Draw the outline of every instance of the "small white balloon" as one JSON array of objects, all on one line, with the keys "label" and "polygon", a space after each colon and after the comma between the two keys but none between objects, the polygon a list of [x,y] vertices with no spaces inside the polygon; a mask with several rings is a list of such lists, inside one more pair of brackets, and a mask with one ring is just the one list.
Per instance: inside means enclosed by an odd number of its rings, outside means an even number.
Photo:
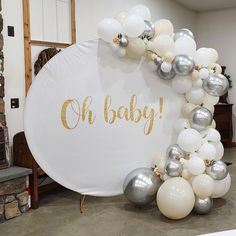
[{"label": "small white balloon", "polygon": [[211,57],[212,64],[213,63],[217,62],[218,58],[219,58],[218,53],[215,49],[211,48],[209,48]]},{"label": "small white balloon", "polygon": [[200,157],[196,156],[194,157],[193,157],[187,161],[187,168],[189,172],[193,175],[198,175],[203,174],[203,173],[205,170],[206,169],[204,161]]},{"label": "small white balloon", "polygon": [[202,67],[204,68],[201,68],[199,72],[200,76],[201,79],[205,79],[210,75],[209,71],[206,67]]},{"label": "small white balloon", "polygon": [[212,53],[210,49],[208,48],[200,48],[195,52],[194,59],[195,63],[198,65],[202,67],[206,66],[206,67],[210,65],[211,63],[215,63],[214,62],[212,58]]},{"label": "small white balloon", "polygon": [[126,54],[126,50],[125,49],[120,47],[117,52],[117,55],[120,57],[124,57]]},{"label": "small white balloon", "polygon": [[195,80],[194,80],[192,84],[194,88],[202,88],[203,83],[202,79],[197,79]]},{"label": "small white balloon", "polygon": [[136,15],[140,16],[143,20],[147,20],[150,21],[151,19],[151,14],[149,8],[144,5],[138,4],[140,5],[137,5],[131,8],[130,13],[130,14],[135,15]]},{"label": "small white balloon", "polygon": [[200,133],[194,129],[190,128],[188,129],[184,129],[186,130],[181,131],[177,139],[177,143],[180,147],[182,149],[187,152],[193,152],[198,150],[201,146],[201,141],[202,139]]},{"label": "small white balloon", "polygon": [[145,24],[143,18],[137,15],[129,15],[124,19],[123,24],[123,30],[124,32],[128,37],[135,38],[142,34],[144,32],[145,28]]},{"label": "small white balloon", "polygon": [[190,128],[190,125],[188,119],[181,118],[179,119],[175,122],[174,128],[175,130],[178,134],[185,129]]},{"label": "small white balloon", "polygon": [[197,196],[201,198],[205,198],[211,196],[213,194],[214,188],[214,181],[209,175],[205,174],[202,174],[195,177],[194,178],[192,182],[192,186],[193,190]]},{"label": "small white balloon", "polygon": [[190,91],[192,87],[192,82],[189,78],[189,77],[176,76],[172,81],[172,87],[174,91],[180,94],[182,94],[186,93]]},{"label": "small white balloon", "polygon": [[213,70],[213,73],[220,74],[222,73],[222,68],[219,64],[215,63],[212,63],[207,67],[211,70]]},{"label": "small white balloon", "polygon": [[230,174],[228,174],[225,179],[216,181],[215,179],[214,184],[214,189],[213,193],[211,197],[214,198],[220,198],[224,196],[229,190],[231,185],[231,179]]},{"label": "small white balloon", "polygon": [[191,57],[193,57],[196,51],[196,43],[194,39],[190,37],[186,36],[182,37],[181,37],[175,41],[176,56],[177,55],[187,55]]},{"label": "small white balloon", "polygon": [[204,90],[201,88],[192,88],[188,93],[187,92],[185,96],[187,100],[187,101],[196,105],[200,105],[202,104],[204,100],[205,94]]},{"label": "small white balloon", "polygon": [[167,62],[163,62],[161,65],[161,70],[166,73],[169,73],[170,72],[172,68],[172,64]]},{"label": "small white balloon", "polygon": [[175,53],[175,47],[173,39],[168,35],[164,35],[164,34],[156,37],[153,42],[153,48],[156,53],[160,56],[162,57],[163,56],[168,52]]},{"label": "small white balloon", "polygon": [[155,36],[165,34],[163,35],[167,35],[172,36],[174,31],[174,29],[173,25],[169,20],[165,19],[161,19],[156,22],[155,23]]},{"label": "small white balloon", "polygon": [[216,155],[216,148],[213,144],[209,143],[204,143],[200,148],[198,152],[200,157],[204,160],[211,160],[215,159]]},{"label": "small white balloon", "polygon": [[124,20],[128,15],[129,14],[125,11],[123,11],[119,13],[115,18],[117,20],[122,24]]},{"label": "small white balloon", "polygon": [[224,155],[224,148],[222,143],[220,141],[216,146],[216,153],[215,160],[221,160]]},{"label": "small white balloon", "polygon": [[118,34],[122,33],[122,27],[120,23],[120,22],[113,18],[104,18],[98,25],[98,34],[104,41],[108,42],[112,42],[114,38],[115,38],[119,35]]}]

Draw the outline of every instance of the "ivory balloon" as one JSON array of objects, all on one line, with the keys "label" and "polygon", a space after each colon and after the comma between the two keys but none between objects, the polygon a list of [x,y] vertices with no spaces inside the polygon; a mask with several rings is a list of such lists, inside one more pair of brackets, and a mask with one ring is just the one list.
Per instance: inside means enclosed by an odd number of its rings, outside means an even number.
[{"label": "ivory balloon", "polygon": [[98,25],[98,34],[104,41],[108,42],[112,42],[114,38],[116,38],[118,34],[122,33],[122,27],[120,23],[120,22],[113,18],[104,18]]},{"label": "ivory balloon", "polygon": [[184,178],[178,177],[174,177],[176,178],[171,178],[165,181],[161,186],[158,191],[156,201],[157,199],[157,205],[162,214],[171,219],[175,219],[175,220],[184,218],[185,217],[191,212],[194,206],[195,198],[193,191],[189,183]]},{"label": "ivory balloon", "polygon": [[198,175],[202,174],[205,170],[206,169],[204,161],[199,157],[195,156],[197,157],[194,157],[187,161],[187,168],[189,172],[193,175]]},{"label": "ivory balloon", "polygon": [[215,63],[211,63],[208,68],[209,68],[209,69],[214,71],[214,73],[219,74],[223,73],[222,72],[222,68],[219,64]]},{"label": "ivory balloon", "polygon": [[216,155],[214,160],[221,160],[224,154],[224,148],[222,143],[220,141],[216,146]]},{"label": "ivory balloon", "polygon": [[190,129],[186,129],[182,131],[181,132],[178,137],[177,139],[177,143],[180,147],[182,149],[187,152],[193,152],[198,150],[201,146],[201,136],[199,132],[191,128]]},{"label": "ivory balloon", "polygon": [[182,94],[186,93],[190,91],[192,87],[192,82],[188,77],[176,76],[172,81],[172,87],[174,91],[180,94]]},{"label": "ivory balloon", "polygon": [[173,39],[168,35],[162,34],[164,35],[158,35],[153,42],[153,48],[156,53],[160,56],[162,57],[163,56],[168,52],[172,52],[173,54],[175,51],[175,47]]},{"label": "ivory balloon", "polygon": [[129,15],[124,19],[123,24],[123,30],[125,34],[129,37],[134,38],[139,36],[144,32],[145,28],[145,24],[143,18],[137,15]]},{"label": "ivory balloon", "polygon": [[183,130],[191,127],[190,126],[188,119],[181,118],[179,119],[175,122],[174,128],[177,134],[178,134]]},{"label": "ivory balloon", "polygon": [[194,70],[191,76],[192,81],[193,80],[196,80],[200,78],[200,74],[198,70]]},{"label": "ivory balloon", "polygon": [[174,31],[174,28],[172,23],[169,20],[165,19],[161,19],[156,22],[155,23],[155,36],[164,34],[165,35],[173,36],[172,35]]},{"label": "ivory balloon", "polygon": [[182,177],[187,180],[188,180],[193,177],[192,176],[192,175],[187,169],[183,169],[182,173]]},{"label": "ivory balloon", "polygon": [[197,107],[195,104],[189,103],[185,103],[182,108],[182,114],[184,118],[188,118],[191,111]]},{"label": "ivory balloon", "polygon": [[202,88],[203,83],[202,80],[203,79],[195,79],[194,81],[193,79],[192,86],[195,88]]},{"label": "ivory balloon", "polygon": [[138,38],[133,38],[135,39],[129,39],[129,43],[127,47],[126,48],[126,52],[128,57],[135,59],[140,59],[143,55],[145,51],[145,47],[146,48],[145,44],[142,39]]},{"label": "ivory balloon", "polygon": [[214,183],[214,189],[213,193],[211,197],[214,198],[218,198],[222,197],[229,191],[231,184],[231,178],[229,173],[226,178],[222,180],[215,180]]},{"label": "ivory balloon", "polygon": [[193,57],[196,51],[196,43],[194,39],[188,36],[183,36],[176,40],[175,43],[176,55],[181,55],[179,54],[186,55]]},{"label": "ivory balloon", "polygon": [[192,103],[196,105],[201,105],[203,103],[205,94],[203,90],[204,89],[198,88],[192,88],[189,92],[185,94],[185,96],[188,102]]},{"label": "ivory balloon", "polygon": [[215,63],[214,62],[212,58],[211,50],[208,48],[199,48],[195,53],[194,58],[194,62],[195,60],[196,64],[202,67],[202,66],[206,66],[206,67],[210,65],[211,63]]},{"label": "ivory balloon", "polygon": [[131,14],[140,16],[143,20],[147,20],[150,21],[151,19],[151,14],[149,8],[144,5],[138,4],[140,5],[137,5],[131,8],[130,13]]},{"label": "ivory balloon", "polygon": [[202,107],[206,108],[207,109],[213,114],[215,110],[215,109],[214,105],[213,105],[209,103],[203,103]]},{"label": "ivory balloon", "polygon": [[197,196],[201,198],[205,198],[211,196],[213,194],[214,188],[214,182],[212,178],[208,175],[206,174],[202,174],[195,177],[194,178],[192,182],[192,186],[193,190]]},{"label": "ivory balloon", "polygon": [[209,143],[204,143],[200,148],[198,152],[200,157],[204,160],[211,160],[215,159],[216,155],[216,148],[213,144]]},{"label": "ivory balloon", "polygon": [[218,53],[215,49],[211,48],[209,48],[212,61],[212,63],[213,63],[217,62],[218,58],[219,58]]},{"label": "ivory balloon", "polygon": [[120,12],[115,18],[117,20],[122,24],[125,19],[128,15],[128,12],[124,11]]},{"label": "ivory balloon", "polygon": [[212,96],[207,93],[205,93],[204,101],[202,102],[207,103],[214,105],[216,105],[219,101],[219,97]]}]

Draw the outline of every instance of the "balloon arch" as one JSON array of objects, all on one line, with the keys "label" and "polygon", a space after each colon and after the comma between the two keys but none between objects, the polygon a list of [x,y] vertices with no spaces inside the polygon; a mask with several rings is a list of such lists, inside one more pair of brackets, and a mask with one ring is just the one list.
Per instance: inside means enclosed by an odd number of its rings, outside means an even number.
[{"label": "balloon arch", "polygon": [[113,51],[121,58],[126,56],[135,60],[145,57],[151,70],[156,72],[159,78],[170,81],[174,92],[181,94],[187,99],[182,109],[182,117],[176,121],[175,127],[178,137],[175,144],[171,145],[166,152],[166,156],[159,160],[154,170],[146,168],[140,168],[133,171],[126,177],[124,184],[124,193],[128,200],[137,205],[143,205],[148,204],[156,198],[157,205],[162,214],[171,219],[180,219],[185,217],[193,210],[199,214],[206,214],[212,209],[213,199],[224,196],[230,188],[231,180],[226,164],[222,161],[224,150],[219,132],[215,129],[216,125],[213,119],[214,105],[218,103],[220,97],[228,91],[229,85],[227,78],[221,74],[221,66],[217,64],[218,54],[214,48],[197,48],[193,33],[187,29],[181,29],[175,32],[172,23],[166,19],[161,19],[152,24],[150,10],[145,5],[136,5],[128,12],[121,12],[114,18],[103,19],[98,26],[98,34],[105,41],[109,43]]}]

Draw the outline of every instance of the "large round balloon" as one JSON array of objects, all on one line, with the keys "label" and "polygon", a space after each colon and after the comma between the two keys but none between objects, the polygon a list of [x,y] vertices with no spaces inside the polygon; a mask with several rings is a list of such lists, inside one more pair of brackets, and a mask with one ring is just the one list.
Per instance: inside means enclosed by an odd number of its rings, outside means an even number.
[{"label": "large round balloon", "polygon": [[173,129],[176,118],[180,116],[183,99],[180,95],[173,93],[170,82],[156,78],[157,74],[150,71],[145,60],[136,61],[125,58],[114,57],[110,46],[102,41],[94,40],[70,47],[62,51],[46,64],[35,79],[30,89],[26,100],[25,115],[25,131],[28,144],[35,159],[45,172],[56,181],[68,188],[83,194],[99,196],[111,196],[123,193],[123,182],[126,175],[131,171],[139,167],[151,167],[153,161],[156,157],[156,153],[164,156],[168,147],[175,138]]}]

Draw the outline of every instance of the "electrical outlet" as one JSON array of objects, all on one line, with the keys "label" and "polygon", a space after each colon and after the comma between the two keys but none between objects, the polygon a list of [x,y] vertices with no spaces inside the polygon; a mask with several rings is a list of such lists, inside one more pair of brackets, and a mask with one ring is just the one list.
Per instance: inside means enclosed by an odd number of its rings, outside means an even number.
[{"label": "electrical outlet", "polygon": [[10,102],[11,100],[11,108],[14,109],[19,108],[19,98],[11,98]]},{"label": "electrical outlet", "polygon": [[10,37],[14,37],[15,36],[14,31],[14,26],[8,26],[8,36]]}]

